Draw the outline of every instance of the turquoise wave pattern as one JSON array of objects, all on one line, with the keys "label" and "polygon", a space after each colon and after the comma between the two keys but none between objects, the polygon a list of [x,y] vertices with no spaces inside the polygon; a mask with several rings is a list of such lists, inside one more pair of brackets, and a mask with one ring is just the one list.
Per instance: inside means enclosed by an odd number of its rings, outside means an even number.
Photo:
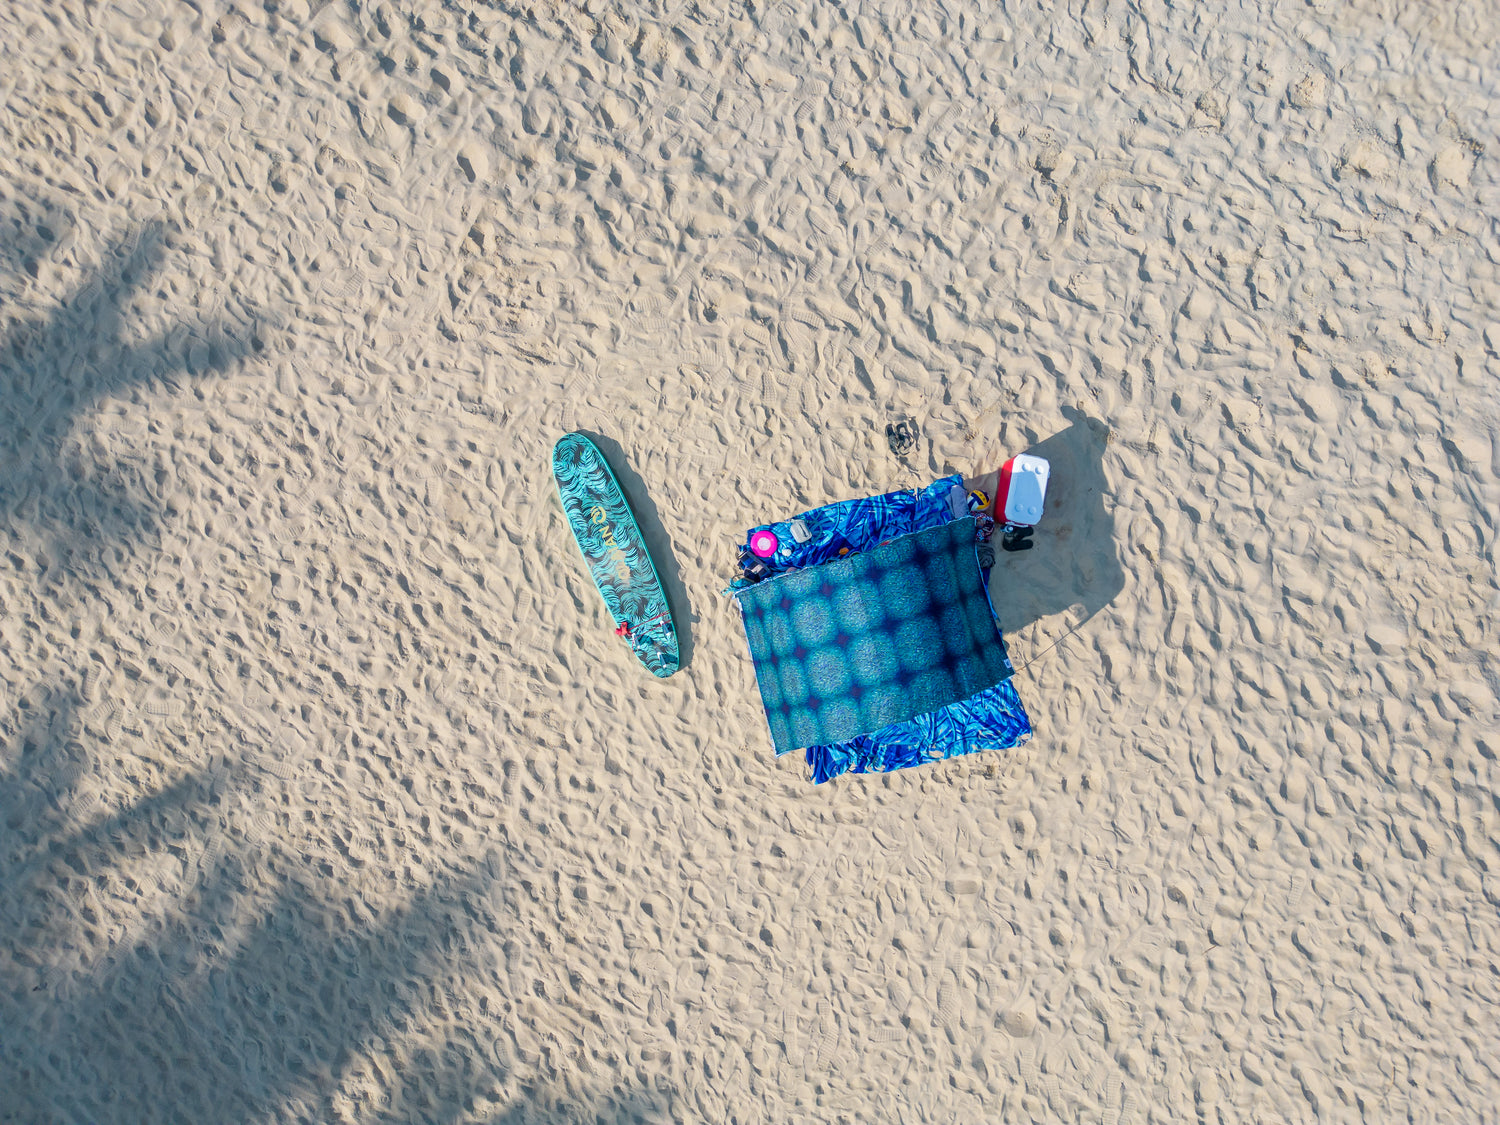
[{"label": "turquoise wave pattern", "polygon": [[641,663],[655,676],[668,677],[680,668],[678,639],[667,598],[632,511],[606,459],[589,437],[573,432],[558,440],[553,450],[553,470],[563,508],[590,573],[616,625],[627,627],[625,638]]}]

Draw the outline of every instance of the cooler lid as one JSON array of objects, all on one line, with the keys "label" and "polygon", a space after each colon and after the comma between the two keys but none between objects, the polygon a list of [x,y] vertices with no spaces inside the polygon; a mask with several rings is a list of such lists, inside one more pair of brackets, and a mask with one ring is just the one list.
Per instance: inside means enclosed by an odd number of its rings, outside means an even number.
[{"label": "cooler lid", "polygon": [[1050,474],[1050,466],[1046,459],[1032,455],[1024,454],[1014,457],[1008,465],[1009,479],[1004,504],[1003,516],[1007,522],[1028,526],[1035,525],[1042,516],[1047,485]]}]

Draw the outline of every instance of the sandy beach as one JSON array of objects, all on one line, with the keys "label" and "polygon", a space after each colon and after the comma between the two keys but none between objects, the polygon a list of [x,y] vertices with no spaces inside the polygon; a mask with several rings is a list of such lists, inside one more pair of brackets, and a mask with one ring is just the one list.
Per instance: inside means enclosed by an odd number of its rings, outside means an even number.
[{"label": "sandy beach", "polygon": [[[13,0],[0,6],[0,1123],[898,1123],[1485,1122],[1500,1120],[1500,567],[1500,12],[1486,1],[1268,0],[1264,3],[680,0],[623,4],[454,0]],[[995,469],[1027,450],[1052,462],[1052,491],[1031,552],[1000,556],[991,587],[1036,736],[1020,748],[813,786],[800,755],[774,756],[737,608],[724,596],[746,528],[818,505]],[[551,480],[550,448],[567,431],[589,433],[614,464],[660,567],[684,644],[682,671],[653,680],[619,639],[581,561]],[[916,449],[893,455],[885,426],[914,422]]]}]

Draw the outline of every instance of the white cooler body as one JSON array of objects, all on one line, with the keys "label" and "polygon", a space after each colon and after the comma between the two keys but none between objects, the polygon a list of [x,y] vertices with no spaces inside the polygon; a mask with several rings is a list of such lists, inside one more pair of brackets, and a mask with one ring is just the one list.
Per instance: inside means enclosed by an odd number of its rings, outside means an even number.
[{"label": "white cooler body", "polygon": [[997,514],[1004,522],[1020,526],[1034,526],[1042,516],[1051,466],[1045,458],[1024,454],[1014,457],[1005,463],[1001,470],[995,507]]}]

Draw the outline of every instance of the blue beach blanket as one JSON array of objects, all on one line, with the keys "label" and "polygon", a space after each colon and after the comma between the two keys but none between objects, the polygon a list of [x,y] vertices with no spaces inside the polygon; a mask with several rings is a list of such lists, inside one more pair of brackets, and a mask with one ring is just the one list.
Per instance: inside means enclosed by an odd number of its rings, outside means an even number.
[{"label": "blue beach blanket", "polygon": [[[989,749],[1007,749],[1028,741],[1033,730],[1015,687],[1004,679],[965,698],[834,741],[806,745],[805,751],[814,782],[822,783],[847,772],[860,773],[899,769]],[[762,525],[747,532],[747,541],[759,530],[770,529],[782,546],[773,558],[759,560],[771,577],[809,567],[824,571],[826,564],[876,549],[901,536],[946,525],[956,518],[949,494],[963,485],[960,475],[940,479],[921,491],[908,490],[835,503],[798,515],[807,538],[800,544],[792,533],[792,520]],[[783,692],[773,705],[764,691],[767,683],[779,694],[785,686],[776,670],[777,658],[763,623],[751,646],[774,743],[777,729],[772,712],[789,717],[793,712]],[[788,619],[807,622],[800,612],[804,593],[800,586],[783,587],[781,595],[772,599]],[[971,580],[978,560],[962,549],[956,553],[955,568]],[[1012,671],[997,627],[995,632],[1005,677]],[[752,581],[741,578],[732,589],[743,596]],[[849,696],[859,700],[865,692],[850,679]],[[784,741],[775,744],[778,754],[791,749]],[[816,581],[817,597],[824,597],[821,577]],[[989,598],[987,573],[979,577]],[[817,622],[820,611],[813,609],[810,621]],[[747,639],[753,628],[746,617]]]},{"label": "blue beach blanket", "polygon": [[975,556],[975,520],[965,517],[821,565],[788,572],[736,591],[776,752],[839,743],[938,711],[998,685],[1012,673],[990,609]]}]

